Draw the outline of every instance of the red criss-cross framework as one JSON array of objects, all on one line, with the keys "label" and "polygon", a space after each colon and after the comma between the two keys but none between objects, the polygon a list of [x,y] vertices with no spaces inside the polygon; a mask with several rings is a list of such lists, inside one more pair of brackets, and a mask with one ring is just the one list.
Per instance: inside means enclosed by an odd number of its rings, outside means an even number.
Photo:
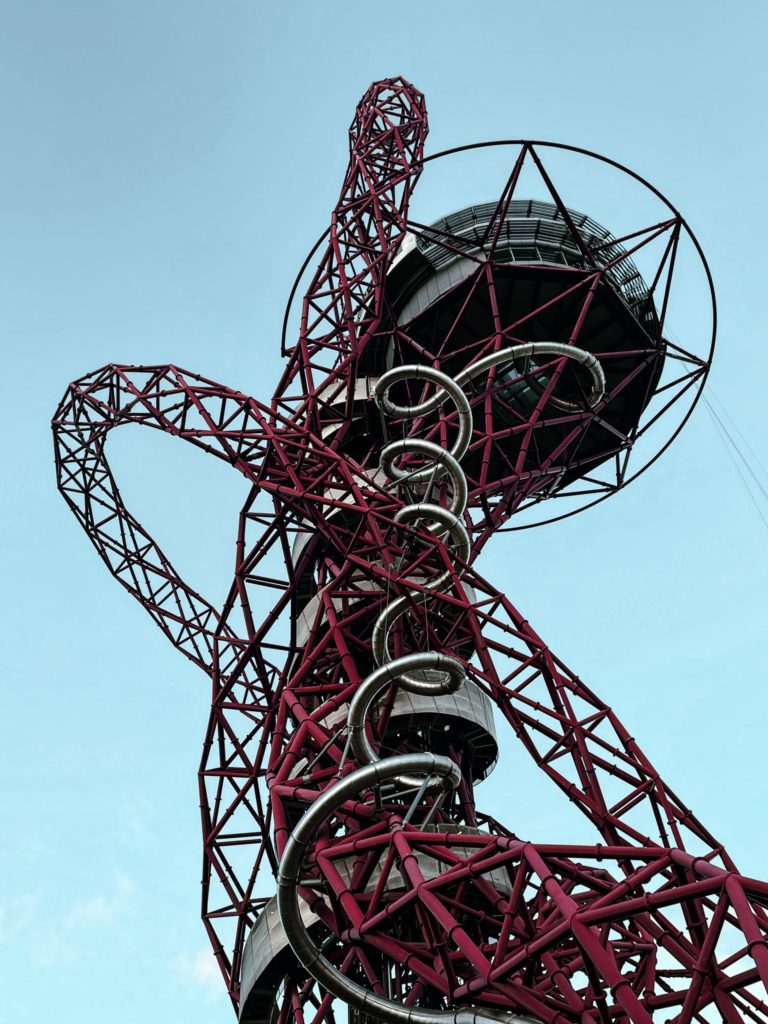
[{"label": "red criss-cross framework", "polygon": [[[702,386],[709,364],[663,336],[679,238],[687,230],[679,214],[599,247],[588,242],[544,169],[543,144],[522,142],[479,250],[462,236],[408,221],[409,199],[423,168],[427,120],[424,98],[399,77],[370,86],[350,130],[350,162],[321,257],[302,304],[300,333],[273,399],[268,405],[175,366],[107,366],[72,383],[54,416],[58,481],[62,493],[112,574],[142,604],[172,642],[211,677],[213,700],[199,773],[204,855],[202,916],[232,1000],[239,1008],[244,945],[270,895],[288,837],[316,798],[360,766],[346,740],[346,708],[374,667],[373,625],[387,603],[402,597],[407,609],[391,632],[392,656],[439,649],[462,662],[470,683],[494,704],[535,763],[594,825],[600,842],[590,847],[524,842],[474,805],[472,751],[447,728],[440,752],[460,766],[461,783],[448,795],[365,789],[333,811],[306,852],[298,891],[317,916],[324,955],[354,982],[407,1007],[522,1014],[546,1024],[573,1022],[768,1021],[768,884],[740,876],[726,851],[665,783],[615,713],[557,658],[510,601],[472,568],[478,552],[516,511],[581,483],[589,502],[624,485],[633,446],[655,420]],[[108,432],[124,423],[140,423],[184,439],[238,468],[253,486],[240,516],[235,577],[223,608],[215,608],[186,584],[122,501],[104,451]],[[472,435],[463,464],[469,490],[464,522],[472,542],[466,560],[424,525],[395,522],[410,497],[378,472],[380,449],[395,437],[419,437],[447,446],[457,427],[457,411],[449,402],[404,424],[383,417],[373,397],[377,380],[389,366],[428,365],[452,376],[484,356],[540,337],[555,324],[562,343],[591,351],[603,369],[606,389],[594,406],[585,399],[585,381],[560,354],[489,371],[465,389],[472,408]],[[560,219],[581,255],[572,265],[512,267],[502,248],[505,221],[525,162],[538,167]],[[408,234],[473,263],[435,315],[400,322],[392,300],[392,268]],[[276,1023],[318,1024],[332,1019],[339,1006],[297,962],[274,990]],[[658,272],[631,310],[617,286],[617,269],[650,240],[664,240]],[[388,727],[397,693],[393,684],[367,726],[381,757],[418,748],[418,735],[394,736]],[[431,384],[415,379],[399,383],[399,400],[415,405],[432,393]],[[599,340],[609,311],[629,325],[614,349]],[[487,312],[481,329],[468,324],[470,308]],[[438,574],[446,579],[438,592],[425,581]],[[677,366],[666,383],[660,367]]]}]

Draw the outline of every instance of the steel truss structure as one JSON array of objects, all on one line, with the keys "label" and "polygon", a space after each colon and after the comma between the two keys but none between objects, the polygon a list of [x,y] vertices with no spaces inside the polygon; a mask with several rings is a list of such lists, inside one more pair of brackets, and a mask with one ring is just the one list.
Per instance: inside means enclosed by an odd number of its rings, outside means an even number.
[{"label": "steel truss structure", "polygon": [[[678,244],[689,230],[678,213],[617,239],[566,206],[545,167],[545,144],[520,142],[498,202],[428,227],[408,219],[411,195],[425,164],[426,110],[422,94],[401,78],[372,84],[356,110],[346,177],[302,305],[300,333],[269,404],[174,366],[107,366],[72,383],[54,417],[59,489],[112,574],[145,608],[174,645],[211,677],[213,700],[199,773],[204,852],[202,916],[240,1020],[322,1024],[348,1005],[351,1016],[426,1024],[463,1021],[614,1022],[768,1021],[768,884],[741,876],[723,847],[668,786],[614,712],[560,660],[504,594],[479,575],[473,564],[489,538],[525,506],[582,489],[587,503],[613,492],[630,479],[629,457],[647,429],[698,394],[709,364],[664,336]],[[123,502],[106,457],[107,434],[126,422],[142,424],[183,439],[237,468],[252,484],[239,524],[235,577],[223,608],[215,608],[187,585]],[[521,839],[475,805],[474,787],[498,757],[491,704],[538,767],[596,828],[595,845],[554,845]],[[524,165],[535,164],[548,192],[546,202],[522,201],[516,191]],[[633,262],[652,239],[661,243],[658,270],[642,278]]]}]

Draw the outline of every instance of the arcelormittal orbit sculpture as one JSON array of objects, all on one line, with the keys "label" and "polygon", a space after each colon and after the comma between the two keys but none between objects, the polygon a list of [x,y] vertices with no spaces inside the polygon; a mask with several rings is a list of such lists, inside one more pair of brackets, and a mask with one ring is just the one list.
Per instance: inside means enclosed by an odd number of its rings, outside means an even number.
[{"label": "arcelormittal orbit sculpture", "polygon": [[[501,143],[513,154],[502,195],[427,226],[409,218],[409,200],[423,168],[427,120],[423,97],[402,78],[373,84],[359,104],[351,130],[349,168],[301,308],[300,332],[273,400],[266,404],[175,366],[107,366],[72,383],[54,419],[59,488],[113,575],[139,600],[173,643],[211,677],[214,700],[199,773],[204,847],[203,919],[241,1022],[319,1024],[338,1015],[415,1024],[530,1020],[547,1023],[768,1021],[768,884],[740,876],[723,847],[672,792],[614,713],[555,656],[511,602],[473,568],[480,550],[513,515],[546,498],[595,501],[627,483],[634,447],[697,395],[710,362],[665,330],[681,243],[703,258],[684,220],[659,194],[633,175],[666,212],[657,222],[617,237],[565,204],[546,166],[565,151],[603,159],[546,143]],[[223,609],[214,608],[185,583],[123,503],[104,454],[107,433],[125,422],[144,424],[177,436],[231,464],[253,484],[240,518],[234,581]],[[595,827],[595,845],[556,845],[521,838],[476,807],[473,787],[491,771],[498,753],[491,706],[538,766]],[[536,201],[518,196],[521,174],[538,173],[544,197]],[[637,265],[656,244],[658,269],[641,275]]]}]

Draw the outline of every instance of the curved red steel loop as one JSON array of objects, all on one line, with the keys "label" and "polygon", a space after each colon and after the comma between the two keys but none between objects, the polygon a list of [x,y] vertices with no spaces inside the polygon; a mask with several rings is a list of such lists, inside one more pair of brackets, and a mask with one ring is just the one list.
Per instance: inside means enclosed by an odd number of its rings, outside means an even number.
[{"label": "curved red steel loop", "polygon": [[[108,366],[71,384],[54,417],[59,488],[112,574],[142,604],[175,646],[211,676],[214,695],[199,774],[204,848],[202,916],[240,1020],[267,1020],[266,997],[279,1024],[333,1021],[333,997],[312,976],[348,995],[355,1013],[406,1022],[528,1019],[544,1023],[768,1020],[768,885],[739,875],[724,848],[670,789],[612,710],[558,659],[509,600],[476,572],[473,564],[483,544],[525,501],[556,493],[606,458],[624,458],[638,432],[635,420],[658,385],[661,361],[675,349],[661,333],[671,279],[630,308],[615,269],[628,267],[634,236],[590,246],[573,213],[555,198],[554,207],[581,260],[557,268],[524,261],[516,270],[504,255],[504,232],[519,172],[515,169],[459,279],[410,318],[400,314],[392,283],[407,258],[410,196],[423,167],[427,120],[423,96],[403,78],[375,82],[362,98],[350,131],[350,160],[323,252],[303,301],[299,337],[269,406],[174,366]],[[220,610],[189,587],[123,504],[105,455],[106,434],[125,422],[161,429],[227,461],[253,485],[239,521],[236,576]],[[493,702],[535,763],[595,826],[599,844],[562,846],[525,842],[475,806],[473,784],[489,772],[498,753],[489,716]],[[285,944],[259,975],[249,943],[275,909],[264,894],[266,875],[278,876],[305,909],[282,894],[287,938],[307,967],[301,970]],[[377,382],[386,370],[414,365],[430,372],[396,374],[390,409],[408,411],[400,428],[376,407]],[[460,259],[471,247],[459,232],[417,226],[422,241]],[[594,319],[609,312],[636,343],[610,340],[594,348]],[[464,389],[460,407],[435,397],[440,375]],[[282,579],[263,568],[274,551],[286,564]],[[261,619],[266,587],[276,592],[272,611]],[[706,359],[682,386],[702,383]],[[466,426],[468,432],[455,458],[450,446]],[[434,786],[435,764],[452,785]],[[680,231],[676,213],[661,230]]]}]

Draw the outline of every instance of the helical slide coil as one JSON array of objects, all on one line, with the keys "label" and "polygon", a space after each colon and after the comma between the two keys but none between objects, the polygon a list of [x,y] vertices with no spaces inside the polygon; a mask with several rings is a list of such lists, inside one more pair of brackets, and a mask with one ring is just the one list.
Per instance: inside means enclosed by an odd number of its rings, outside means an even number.
[{"label": "helical slide coil", "polygon": [[[363,681],[349,705],[346,724],[347,743],[360,765],[322,792],[308,808],[286,843],[278,872],[277,901],[283,927],[296,957],[321,986],[344,1002],[388,1024],[490,1024],[524,1022],[530,1019],[489,1009],[469,1008],[443,1011],[407,1006],[371,992],[344,975],[317,949],[302,920],[298,899],[299,878],[305,851],[313,842],[321,825],[347,800],[366,790],[380,790],[388,783],[418,789],[414,806],[427,791],[453,791],[461,781],[460,769],[451,759],[428,751],[395,755],[380,759],[367,737],[365,725],[372,705],[385,689],[394,684],[410,692],[433,696],[455,691],[465,680],[465,668],[457,659],[440,652],[417,652],[390,659],[388,640],[393,626],[406,612],[412,595],[440,591],[452,577],[447,569],[388,603],[373,626],[372,649],[377,668]],[[468,494],[467,479],[459,463],[470,444],[473,414],[463,386],[495,367],[539,355],[571,358],[590,373],[592,385],[585,402],[593,408],[602,400],[606,385],[601,365],[591,353],[563,343],[531,342],[503,349],[481,358],[452,378],[431,367],[407,364],[388,371],[378,381],[374,397],[382,413],[396,420],[412,421],[428,414],[450,400],[457,410],[458,430],[450,451],[427,439],[406,438],[388,443],[381,452],[380,468],[394,485],[425,486],[446,477],[450,484],[450,504],[446,506],[428,501],[416,501],[401,508],[394,518],[402,526],[417,524],[463,563],[469,559],[470,541],[464,520]],[[416,405],[402,406],[392,402],[389,392],[396,383],[406,380],[419,380],[436,385],[435,394]],[[407,455],[418,455],[422,461],[416,470],[402,469],[398,460]],[[577,406],[558,397],[559,408]]]}]

